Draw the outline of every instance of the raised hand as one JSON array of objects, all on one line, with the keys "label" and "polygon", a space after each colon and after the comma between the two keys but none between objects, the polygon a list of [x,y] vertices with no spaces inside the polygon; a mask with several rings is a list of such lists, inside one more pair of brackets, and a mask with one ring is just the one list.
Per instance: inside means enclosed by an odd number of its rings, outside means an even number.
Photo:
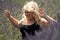
[{"label": "raised hand", "polygon": [[4,9],[4,13],[5,13],[7,17],[10,17],[10,12],[7,8],[5,11]]},{"label": "raised hand", "polygon": [[37,11],[39,11],[41,17],[44,17],[45,15],[45,10],[42,8],[41,8]]}]

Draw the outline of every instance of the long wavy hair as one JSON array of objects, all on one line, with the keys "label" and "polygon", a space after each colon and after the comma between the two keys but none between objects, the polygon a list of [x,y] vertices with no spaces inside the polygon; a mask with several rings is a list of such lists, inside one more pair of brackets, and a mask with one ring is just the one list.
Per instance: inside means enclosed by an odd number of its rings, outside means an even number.
[{"label": "long wavy hair", "polygon": [[33,12],[33,16],[36,23],[37,22],[38,23],[41,17],[40,18],[39,11],[38,13],[39,8],[37,3],[33,1],[31,1],[27,3],[23,6],[22,10],[23,12],[23,17],[27,17],[25,15],[25,11]]}]

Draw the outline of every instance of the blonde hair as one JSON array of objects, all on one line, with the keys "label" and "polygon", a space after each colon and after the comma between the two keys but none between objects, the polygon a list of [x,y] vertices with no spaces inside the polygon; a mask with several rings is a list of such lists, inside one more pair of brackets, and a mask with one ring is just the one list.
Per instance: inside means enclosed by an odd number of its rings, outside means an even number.
[{"label": "blonde hair", "polygon": [[[39,8],[36,2],[32,1],[29,2],[24,5],[22,10],[24,11],[22,12],[25,13],[25,11],[33,12],[33,15],[35,19],[35,23],[36,21],[38,23],[40,19],[40,16],[38,10]],[[23,13],[24,18],[25,16]]]}]

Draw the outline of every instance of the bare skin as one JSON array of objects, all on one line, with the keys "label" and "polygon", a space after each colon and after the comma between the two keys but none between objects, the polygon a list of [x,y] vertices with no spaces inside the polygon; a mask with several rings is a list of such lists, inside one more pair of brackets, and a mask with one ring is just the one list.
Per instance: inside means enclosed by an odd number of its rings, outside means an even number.
[{"label": "bare skin", "polygon": [[41,7],[38,11],[41,13],[39,15],[44,18],[50,22],[52,21],[57,22],[56,20],[47,15],[46,14],[44,9],[42,8]]},{"label": "bare skin", "polygon": [[4,11],[6,15],[12,23],[14,26],[18,27],[20,21],[15,18],[10,14],[11,12],[7,9],[8,10],[4,10]]},{"label": "bare skin", "polygon": [[[23,18],[20,21],[13,17],[12,15],[10,14],[11,12],[9,10],[5,10],[5,13],[6,15],[15,27],[19,28],[19,25],[23,21],[23,24],[30,25],[35,22],[34,21],[33,18],[32,18],[33,16],[31,16],[32,14],[31,13],[30,14],[28,13],[25,14],[27,18]],[[46,26],[49,25],[49,23],[48,20],[45,19],[45,18],[41,18],[41,19],[39,23],[40,25]],[[48,19],[53,20],[46,16]],[[44,13],[40,15],[44,15]],[[29,18],[29,16],[31,17]],[[31,19],[31,20],[30,19]]]}]

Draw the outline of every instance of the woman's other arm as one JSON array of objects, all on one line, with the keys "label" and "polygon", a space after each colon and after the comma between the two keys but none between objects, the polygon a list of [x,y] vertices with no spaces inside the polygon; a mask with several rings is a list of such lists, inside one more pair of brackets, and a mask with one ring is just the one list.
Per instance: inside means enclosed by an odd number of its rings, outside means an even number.
[{"label": "woman's other arm", "polygon": [[44,18],[50,22],[58,22],[56,20],[51,17],[47,15],[45,15]]},{"label": "woman's other arm", "polygon": [[40,16],[44,18],[48,21],[51,22],[51,21],[54,22],[58,22],[56,20],[51,17],[47,15],[46,14],[44,9],[42,8],[41,7],[38,11],[40,12]]}]

